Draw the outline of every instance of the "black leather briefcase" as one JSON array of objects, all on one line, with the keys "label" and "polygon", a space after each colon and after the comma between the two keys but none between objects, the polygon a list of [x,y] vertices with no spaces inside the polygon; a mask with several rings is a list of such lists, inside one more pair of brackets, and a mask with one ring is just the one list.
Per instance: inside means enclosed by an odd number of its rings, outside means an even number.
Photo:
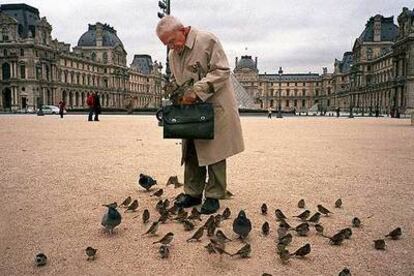
[{"label": "black leather briefcase", "polygon": [[163,134],[164,138],[200,139],[214,139],[214,110],[211,103],[197,103],[189,105],[170,105],[162,107],[157,113],[157,119],[163,123]]}]

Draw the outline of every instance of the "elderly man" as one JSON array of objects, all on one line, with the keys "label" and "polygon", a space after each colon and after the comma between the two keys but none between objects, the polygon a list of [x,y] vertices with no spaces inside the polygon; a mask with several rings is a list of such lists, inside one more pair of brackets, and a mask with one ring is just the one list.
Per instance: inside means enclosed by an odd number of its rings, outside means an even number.
[{"label": "elderly man", "polygon": [[[240,121],[235,95],[230,79],[230,68],[225,54],[221,44],[216,36],[209,32],[198,30],[190,26],[185,26],[173,16],[164,16],[157,25],[156,32],[162,43],[170,48],[169,58],[173,81],[179,86],[191,79],[195,80],[194,86],[185,93],[182,99],[182,104],[192,104],[198,101],[213,103],[215,118],[214,140],[183,140],[181,164],[185,164],[184,175],[184,196],[177,200],[176,204],[184,208],[201,204],[204,190],[205,200],[200,210],[204,214],[213,214],[220,208],[219,199],[224,198],[226,193],[226,158],[244,151],[244,146]],[[206,176],[208,172],[208,179],[206,184]]]}]

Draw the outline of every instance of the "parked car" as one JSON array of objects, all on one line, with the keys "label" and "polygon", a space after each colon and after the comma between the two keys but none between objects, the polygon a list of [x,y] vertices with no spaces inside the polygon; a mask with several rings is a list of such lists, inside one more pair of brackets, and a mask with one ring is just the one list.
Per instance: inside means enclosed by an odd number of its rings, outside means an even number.
[{"label": "parked car", "polygon": [[[48,105],[43,105],[42,108],[43,113],[46,114],[59,114],[59,108],[58,106]],[[66,110],[64,110],[64,113],[66,113]],[[38,110],[39,112],[39,109]]]}]

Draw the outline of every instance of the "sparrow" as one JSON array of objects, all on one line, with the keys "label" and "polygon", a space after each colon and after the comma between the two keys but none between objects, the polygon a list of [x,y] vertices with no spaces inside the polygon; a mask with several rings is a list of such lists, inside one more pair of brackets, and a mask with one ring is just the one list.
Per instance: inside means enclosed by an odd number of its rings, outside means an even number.
[{"label": "sparrow", "polygon": [[195,226],[194,225],[191,221],[187,220],[183,220],[184,230],[187,231],[191,231],[193,230]]},{"label": "sparrow", "polygon": [[207,229],[207,236],[210,237],[214,236],[215,231],[216,229],[216,225],[214,221],[213,222],[208,224]]},{"label": "sparrow", "polygon": [[395,229],[390,232],[389,234],[385,235],[385,237],[389,237],[394,240],[395,240],[399,239],[402,234],[402,231],[400,227],[399,227]]},{"label": "sparrow", "polygon": [[278,244],[284,245],[285,247],[289,245],[292,241],[293,240],[293,236],[289,233],[284,236],[278,239]]},{"label": "sparrow", "polygon": [[230,256],[234,256],[238,255],[242,258],[248,258],[250,256],[251,250],[251,245],[247,243],[244,246],[235,253]]},{"label": "sparrow", "polygon": [[309,228],[309,224],[307,222],[303,222],[305,223],[302,223],[295,228],[295,230],[298,234],[300,236],[306,236],[310,229]]},{"label": "sparrow", "polygon": [[292,227],[287,223],[285,219],[281,219],[279,225],[281,227],[288,228],[286,229],[291,229]]},{"label": "sparrow", "polygon": [[231,192],[227,190],[226,191],[224,198],[224,199],[228,199],[234,196],[235,195]]},{"label": "sparrow", "polygon": [[163,189],[160,189],[158,190],[151,195],[152,196],[161,197],[163,193]]},{"label": "sparrow", "polygon": [[222,230],[217,230],[215,234],[215,236],[216,240],[222,243],[228,242],[229,241],[233,241],[227,237]]},{"label": "sparrow", "polygon": [[152,188],[151,187],[157,184],[157,181],[152,178],[152,177],[145,175],[141,173],[139,176],[138,183],[139,185],[148,191]]},{"label": "sparrow", "polygon": [[267,236],[268,235],[270,231],[270,227],[268,222],[265,222],[262,226],[262,232],[264,236]]},{"label": "sparrow", "polygon": [[311,247],[309,243],[306,244],[298,249],[293,253],[290,255],[300,256],[298,257],[303,257],[307,255],[311,252]]},{"label": "sparrow", "polygon": [[361,225],[361,221],[358,217],[354,217],[352,220],[352,226],[356,228],[359,228]]},{"label": "sparrow", "polygon": [[88,256],[87,260],[94,260],[96,255],[97,249],[96,249],[92,247],[88,246],[85,250],[87,256]]},{"label": "sparrow", "polygon": [[204,227],[200,227],[194,234],[192,237],[187,240],[187,242],[197,240],[195,241],[200,241],[200,240],[202,237],[204,233]]},{"label": "sparrow", "polygon": [[316,232],[322,235],[323,235],[324,229],[324,227],[320,224],[316,224],[314,225]]},{"label": "sparrow", "polygon": [[210,216],[207,220],[203,226],[206,230],[210,224],[214,224],[216,222],[214,221],[215,219],[214,215],[210,215]]},{"label": "sparrow", "polygon": [[167,199],[165,199],[163,203],[163,209],[166,209],[164,210],[168,209],[168,208],[170,205],[170,201]]},{"label": "sparrow", "polygon": [[145,224],[149,221],[150,217],[150,213],[148,209],[145,209],[142,216],[143,223]]},{"label": "sparrow", "polygon": [[160,243],[164,245],[169,245],[172,241],[174,237],[174,233],[170,232],[168,233],[162,238],[158,241],[153,242],[153,244]]},{"label": "sparrow", "polygon": [[217,214],[214,218],[214,222],[216,227],[220,227],[220,224],[222,220],[222,216],[221,214]]},{"label": "sparrow", "polygon": [[158,220],[158,222],[162,223],[162,224],[166,223],[166,222],[169,218],[169,212],[165,210],[160,214],[160,216]]},{"label": "sparrow", "polygon": [[241,210],[238,215],[233,222],[233,231],[240,236],[241,239],[245,239],[248,235],[250,232],[252,228],[251,222],[246,216],[245,212],[242,210]]},{"label": "sparrow", "polygon": [[46,265],[47,261],[47,256],[43,253],[38,253],[35,257],[35,264],[38,266],[42,266]]},{"label": "sparrow", "polygon": [[305,208],[305,203],[304,199],[300,199],[298,203],[298,208],[302,208],[300,209]]},{"label": "sparrow", "polygon": [[120,207],[124,207],[124,208],[128,207],[128,206],[131,202],[132,200],[131,196],[128,196],[120,205]]},{"label": "sparrow", "polygon": [[212,243],[211,242],[209,243],[205,246],[204,246],[207,250],[209,254],[215,254],[216,252]]},{"label": "sparrow", "polygon": [[297,216],[293,216],[293,217],[297,217],[302,220],[305,221],[306,221],[306,219],[310,216],[311,212],[308,210],[306,210]]},{"label": "sparrow", "polygon": [[267,215],[268,208],[266,204],[267,203],[263,203],[261,207],[261,211],[262,215]]},{"label": "sparrow", "polygon": [[155,235],[159,227],[159,221],[154,221],[156,222],[153,222],[149,229],[142,235],[152,234],[150,235]]},{"label": "sparrow", "polygon": [[281,248],[283,249],[278,250],[277,255],[278,253],[280,260],[281,258],[282,263],[284,264],[289,260],[291,255],[287,249],[285,248]]},{"label": "sparrow", "polygon": [[172,184],[173,185],[175,185],[180,184],[178,180],[178,176],[170,176],[166,184],[166,186],[168,186]]},{"label": "sparrow", "polygon": [[191,211],[191,213],[188,218],[188,219],[193,220],[200,220],[201,222],[201,213],[196,209],[198,208],[193,207]]},{"label": "sparrow", "polygon": [[221,255],[224,254],[231,256],[231,254],[226,251],[225,250],[225,244],[223,243],[221,243],[213,239],[210,239],[210,241],[214,249],[217,253]]},{"label": "sparrow", "polygon": [[177,215],[178,216],[173,219],[175,220],[179,220],[177,221],[181,222],[187,219],[188,215],[188,212],[186,211],[182,208],[180,209],[179,210]]},{"label": "sparrow", "polygon": [[352,275],[349,269],[348,268],[344,268],[338,275],[339,276],[350,276]]},{"label": "sparrow", "polygon": [[336,245],[341,245],[345,238],[344,234],[342,232],[338,232],[338,233],[331,237],[329,237],[331,244]]},{"label": "sparrow", "polygon": [[343,233],[345,239],[350,239],[351,235],[352,237],[352,232],[351,228],[346,228],[339,231],[342,233]]},{"label": "sparrow", "polygon": [[162,259],[170,257],[169,256],[169,246],[165,245],[161,245],[159,249],[159,252]]},{"label": "sparrow", "polygon": [[105,229],[107,231],[111,234],[113,233],[113,229],[118,226],[121,222],[122,218],[120,213],[114,208],[112,207],[108,207],[108,209],[107,213],[105,213],[102,219],[101,224]]},{"label": "sparrow", "polygon": [[275,212],[276,220],[283,220],[287,219],[287,218],[280,209],[276,209]]},{"label": "sparrow", "polygon": [[309,218],[308,222],[314,223],[318,223],[320,219],[321,213],[317,212]]},{"label": "sparrow", "polygon": [[125,211],[125,212],[132,211],[130,212],[135,212],[138,207],[139,203],[138,205],[138,200],[135,199],[127,208]]},{"label": "sparrow", "polygon": [[277,228],[278,237],[280,238],[286,235],[289,229],[285,227],[281,226],[279,226],[278,230]]},{"label": "sparrow", "polygon": [[378,250],[385,250],[385,240],[383,239],[377,239],[379,240],[374,240],[374,248]]},{"label": "sparrow", "polygon": [[178,206],[174,204],[174,205],[167,210],[168,212],[169,213],[173,215],[177,214],[178,208]]},{"label": "sparrow", "polygon": [[323,214],[327,216],[331,213],[332,214],[334,214],[327,209],[321,205],[319,205],[321,204],[317,205],[318,211]]},{"label": "sparrow", "polygon": [[231,215],[231,211],[228,207],[226,208],[225,209],[222,214],[222,219],[224,220],[229,219],[229,218]]},{"label": "sparrow", "polygon": [[108,207],[117,208],[118,207],[117,202],[113,202],[114,203],[103,204],[102,206],[107,207],[110,208]]},{"label": "sparrow", "polygon": [[163,209],[164,211],[164,202],[161,200],[159,200],[156,205],[155,208],[160,214]]},{"label": "sparrow", "polygon": [[335,208],[341,208],[342,206],[342,201],[340,198],[336,200],[335,204]]}]

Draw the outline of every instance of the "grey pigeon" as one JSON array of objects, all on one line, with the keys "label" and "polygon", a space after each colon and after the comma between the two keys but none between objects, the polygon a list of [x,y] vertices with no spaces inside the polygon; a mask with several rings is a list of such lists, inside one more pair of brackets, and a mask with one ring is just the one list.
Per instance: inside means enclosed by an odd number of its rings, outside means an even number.
[{"label": "grey pigeon", "polygon": [[106,230],[111,234],[113,233],[113,229],[121,223],[122,218],[120,213],[114,208],[110,206],[108,209],[107,213],[105,213],[102,219],[101,224],[101,225],[105,227],[105,231]]},{"label": "grey pigeon", "polygon": [[138,180],[139,185],[148,191],[152,188],[151,187],[157,184],[157,181],[152,178],[151,176],[145,175],[141,173]]},{"label": "grey pigeon", "polygon": [[239,238],[245,239],[248,235],[250,232],[252,228],[251,222],[246,216],[245,212],[242,210],[241,210],[238,215],[233,222],[233,231],[241,237]]}]

